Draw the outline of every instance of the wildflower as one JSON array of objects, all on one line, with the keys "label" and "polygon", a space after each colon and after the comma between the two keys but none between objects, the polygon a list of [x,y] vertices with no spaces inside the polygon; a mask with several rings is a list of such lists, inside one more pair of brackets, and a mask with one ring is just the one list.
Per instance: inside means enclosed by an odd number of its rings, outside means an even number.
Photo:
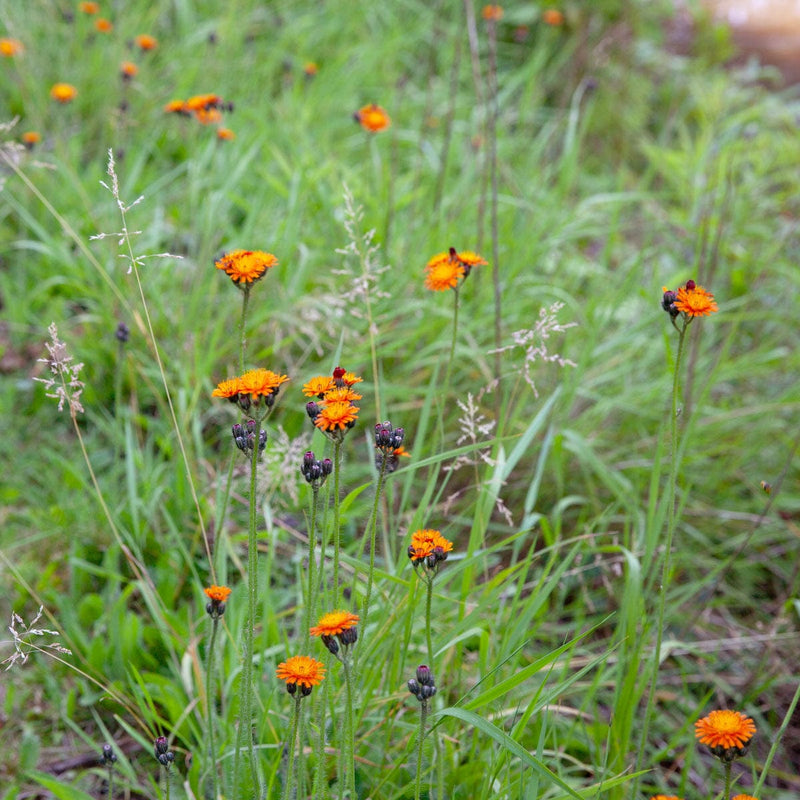
[{"label": "wildflower", "polygon": [[126,344],[129,340],[130,334],[130,330],[128,326],[123,322],[119,322],[115,331],[115,338],[122,344]]},{"label": "wildflower", "polygon": [[237,377],[220,382],[217,387],[212,393],[212,397],[228,398],[233,402],[237,401],[239,393],[242,391],[241,379]]},{"label": "wildflower", "polygon": [[408,549],[408,555],[415,567],[424,561],[426,565],[435,567],[440,561],[446,560],[448,552],[452,551],[452,542],[443,537],[440,531],[432,529],[419,529],[412,536],[411,544]]},{"label": "wildflower", "polygon": [[399,427],[394,429],[389,421],[375,424],[375,444],[377,449],[387,455],[401,448],[404,437],[404,429]]},{"label": "wildflower", "polygon": [[319,685],[324,678],[325,670],[323,663],[307,656],[294,656],[277,666],[276,675],[280,680],[285,681],[287,690],[290,694],[294,695],[299,683],[302,697],[310,694],[313,686]]},{"label": "wildflower", "polygon": [[335,385],[340,388],[345,387],[349,387],[364,380],[360,377],[355,375],[354,373],[348,372],[343,368],[339,366],[334,369],[333,373],[333,377]]},{"label": "wildflower", "polygon": [[753,720],[738,711],[726,710],[714,710],[705,717],[695,722],[696,736],[700,743],[710,747],[712,754],[724,761],[729,762],[746,754],[750,741],[756,730]]},{"label": "wildflower", "polygon": [[217,128],[216,136],[218,140],[223,141],[230,141],[235,139],[235,133],[231,129],[223,127]]},{"label": "wildflower", "polygon": [[134,40],[135,45],[142,51],[151,51],[157,48],[158,42],[156,38],[148,34],[141,34],[136,36]]},{"label": "wildflower", "polygon": [[138,66],[131,61],[123,61],[120,67],[120,74],[123,81],[129,81],[138,74]]},{"label": "wildflower", "polygon": [[24,47],[19,40],[12,38],[0,38],[0,54],[4,57],[10,58],[20,54],[24,51]]},{"label": "wildflower", "polygon": [[409,680],[407,684],[409,690],[421,703],[425,703],[436,694],[436,688],[433,675],[429,667],[425,665],[420,665],[416,671],[416,677]]},{"label": "wildflower", "polygon": [[[256,424],[253,419],[248,419],[244,425],[237,423],[232,426],[232,434],[237,448],[247,455],[252,454],[255,444],[255,430]],[[262,428],[259,432],[259,454],[263,453],[265,449],[267,441],[267,431]]]},{"label": "wildflower", "polygon": [[334,380],[332,376],[316,376],[303,385],[303,395],[310,397],[317,396],[320,400],[329,392],[336,388]]},{"label": "wildflower", "polygon": [[87,15],[91,15],[98,14],[100,9],[99,3],[95,2],[86,1],[79,4],[79,10]]},{"label": "wildflower", "polygon": [[34,131],[27,131],[23,133],[21,138],[24,145],[28,150],[32,150],[36,144],[38,144],[41,140],[41,136],[38,132]]},{"label": "wildflower", "polygon": [[712,294],[691,280],[684,286],[678,288],[674,304],[675,308],[689,318],[709,315],[719,310]]},{"label": "wildflower", "polygon": [[316,625],[309,630],[311,636],[338,636],[347,630],[355,627],[360,620],[359,616],[346,611],[333,611],[322,616]]},{"label": "wildflower", "polygon": [[732,800],[756,800],[758,799],[754,797],[746,794],[739,794],[730,799]]},{"label": "wildflower", "polygon": [[101,33],[110,33],[113,29],[113,25],[108,19],[104,18],[99,18],[94,21],[94,26],[97,31]]},{"label": "wildflower", "polygon": [[226,586],[221,586],[213,585],[204,589],[204,592],[210,601],[206,606],[206,610],[212,619],[217,619],[223,615],[225,610],[225,604],[231,593],[231,589]]},{"label": "wildflower", "polygon": [[219,123],[222,119],[222,114],[217,108],[210,108],[206,109],[199,109],[193,112],[196,120],[203,125],[211,125]]},{"label": "wildflower", "polygon": [[51,87],[50,94],[51,98],[62,104],[66,104],[74,100],[78,93],[76,88],[70,84],[66,83],[56,83]]},{"label": "wildflower", "polygon": [[215,261],[215,267],[225,272],[236,285],[252,283],[262,278],[268,270],[278,264],[278,260],[273,254],[262,251],[250,251],[238,249],[223,255]]},{"label": "wildflower", "polygon": [[359,409],[351,403],[346,401],[340,401],[327,404],[319,411],[314,420],[315,426],[326,432],[332,432],[338,430],[343,431],[354,426],[358,413]]},{"label": "wildflower", "polygon": [[556,27],[563,25],[564,21],[564,16],[562,12],[556,9],[548,8],[542,14],[542,21],[549,26]]},{"label": "wildflower", "polygon": [[319,69],[317,64],[314,62],[307,62],[303,68],[304,75],[308,78],[312,78],[317,75]]},{"label": "wildflower", "polygon": [[379,105],[373,103],[362,107],[353,115],[356,122],[358,122],[364,130],[374,133],[382,131],[390,127],[391,121],[386,111]]},{"label": "wildflower", "polygon": [[392,473],[398,469],[400,465],[400,459],[404,457],[409,458],[412,454],[401,446],[394,449],[387,454],[380,450],[376,450],[375,459],[375,466],[377,470],[384,469],[386,473]]},{"label": "wildflower", "polygon": [[163,108],[164,112],[168,113],[189,114],[184,101],[177,99],[168,102]]},{"label": "wildflower", "polygon": [[650,798],[650,800],[682,800],[676,796],[670,796],[658,794]]},{"label": "wildflower", "polygon": [[109,744],[104,744],[102,748],[102,753],[103,761],[106,766],[111,767],[118,760],[117,756],[114,752],[112,746]]},{"label": "wildflower", "polygon": [[482,12],[482,18],[487,21],[497,22],[503,18],[503,8],[499,5],[488,4],[483,7]]},{"label": "wildflower", "polygon": [[174,753],[169,750],[169,743],[166,737],[160,736],[154,741],[154,753],[156,758],[160,764],[168,768],[174,761]]},{"label": "wildflower", "polygon": [[300,470],[306,480],[313,488],[318,489],[323,485],[328,476],[332,473],[333,463],[330,458],[319,460],[315,458],[315,454],[311,450],[304,453]]},{"label": "wildflower", "polygon": [[[289,380],[287,375],[279,375],[267,369],[260,368],[247,372],[239,378],[239,393],[249,395],[253,401],[262,396],[268,399],[275,396],[279,389],[280,385]],[[267,405],[272,405],[268,401]]]},{"label": "wildflower", "polygon": [[354,403],[362,399],[362,396],[348,386],[345,386],[341,388],[334,388],[324,394],[324,400],[323,405],[335,402],[349,402]]},{"label": "wildflower", "polygon": [[474,266],[488,264],[483,257],[471,251],[458,252],[452,246],[448,252],[435,255],[428,262],[425,268],[426,274],[425,287],[433,291],[444,291],[457,288],[460,280],[465,281]]}]

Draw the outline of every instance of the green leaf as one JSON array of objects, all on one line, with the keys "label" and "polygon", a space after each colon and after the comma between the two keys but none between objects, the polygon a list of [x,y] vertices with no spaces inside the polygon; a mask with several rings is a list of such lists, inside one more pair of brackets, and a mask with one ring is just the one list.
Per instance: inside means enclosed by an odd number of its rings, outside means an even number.
[{"label": "green leaf", "polygon": [[81,790],[75,787],[63,784],[51,776],[44,773],[34,772],[28,772],[28,777],[51,792],[58,800],[95,800],[92,796]]}]

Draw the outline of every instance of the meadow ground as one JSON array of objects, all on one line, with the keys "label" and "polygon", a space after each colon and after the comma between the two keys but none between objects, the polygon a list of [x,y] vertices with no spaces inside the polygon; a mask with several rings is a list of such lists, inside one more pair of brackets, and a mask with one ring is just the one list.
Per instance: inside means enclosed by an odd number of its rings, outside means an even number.
[{"label": "meadow ground", "polygon": [[670,4],[616,0],[483,7],[468,1],[278,2],[188,0],[79,3],[32,1],[0,4],[0,75],[3,129],[0,156],[1,449],[0,616],[9,629],[0,646],[0,798],[174,797],[547,798],[794,798],[800,793],[798,481],[800,102],[768,69],[723,67],[732,50],[724,32],[698,18],[689,50],[676,51]]}]

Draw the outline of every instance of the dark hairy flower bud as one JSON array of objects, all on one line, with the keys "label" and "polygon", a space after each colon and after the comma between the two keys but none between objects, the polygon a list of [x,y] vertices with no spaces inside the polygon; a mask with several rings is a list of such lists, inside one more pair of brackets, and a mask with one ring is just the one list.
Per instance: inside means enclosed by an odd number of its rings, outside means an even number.
[{"label": "dark hairy flower bud", "polygon": [[358,638],[358,631],[356,625],[341,632],[338,637],[343,646],[347,647],[355,643]]},{"label": "dark hairy flower bud", "polygon": [[103,760],[104,764],[109,767],[117,761],[117,757],[113,750],[112,746],[109,744],[104,744],[102,748]]},{"label": "dark hairy flower bud", "polygon": [[321,412],[321,410],[318,404],[312,401],[311,401],[306,404],[306,411],[309,417],[313,421],[318,417]]},{"label": "dark hairy flower bud", "polygon": [[129,339],[130,331],[127,325],[123,322],[119,322],[115,332],[115,336],[117,340],[121,343],[126,343]]},{"label": "dark hairy flower bud", "polygon": [[430,669],[427,665],[421,665],[417,667],[416,674],[416,678],[419,683],[423,685],[434,685],[434,681],[432,673]]},{"label": "dark hairy flower bud", "polygon": [[322,635],[321,639],[326,648],[335,656],[339,651],[339,645],[335,637],[328,635]]}]

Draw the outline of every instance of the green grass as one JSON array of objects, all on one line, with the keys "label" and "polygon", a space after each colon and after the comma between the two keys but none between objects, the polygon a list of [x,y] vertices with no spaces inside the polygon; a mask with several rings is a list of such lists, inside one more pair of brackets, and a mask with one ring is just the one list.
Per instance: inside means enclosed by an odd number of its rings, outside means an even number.
[{"label": "green grass", "polygon": [[[4,673],[0,688],[0,799],[46,789],[58,798],[104,797],[103,742],[117,743],[116,793],[161,797],[152,739],[165,734],[176,752],[171,797],[207,796],[209,768],[204,676],[210,631],[202,589],[212,581],[202,531],[212,537],[217,581],[233,588],[217,641],[220,694],[215,738],[229,798],[247,601],[248,467],[230,439],[233,407],[210,397],[216,382],[239,372],[239,293],[212,262],[225,248],[265,249],[281,261],[253,290],[249,311],[247,367],[264,366],[291,376],[271,417],[258,520],[261,563],[255,657],[255,742],[267,797],[282,797],[292,704],[273,670],[301,646],[310,492],[298,470],[304,449],[332,455],[306,416],[300,385],[340,363],[363,377],[360,422],[346,439],[341,479],[342,573],[360,605],[366,590],[368,523],[376,495],[372,425],[381,418],[403,427],[412,457],[388,477],[379,503],[375,581],[368,623],[356,646],[355,783],[359,798],[414,798],[419,703],[404,686],[427,656],[424,588],[405,556],[411,532],[437,527],[455,546],[434,582],[432,635],[437,688],[423,750],[423,796],[477,798],[715,797],[722,789],[722,768],[694,739],[693,722],[713,708],[740,708],[759,728],[748,756],[734,765],[738,791],[776,800],[796,797],[799,727],[786,719],[798,686],[797,443],[799,349],[796,92],[766,89],[720,63],[730,46],[717,32],[702,29],[698,56],[677,57],[663,43],[664,9],[647,2],[567,3],[564,28],[545,27],[537,3],[508,6],[497,30],[497,220],[493,226],[487,106],[488,30],[476,9],[480,84],[476,85],[462,4],[416,2],[128,3],[113,11],[114,32],[100,35],[80,11],[71,23],[37,0],[1,10],[0,20],[26,51],[0,63],[4,120],[21,119],[3,134],[0,217],[0,403],[2,620],[35,616],[71,654],[42,649]],[[677,337],[660,305],[661,292],[690,278],[713,290],[721,311],[691,325],[682,367],[677,525],[666,591],[664,638],[647,738],[642,743],[668,509],[670,387]],[[83,370],[81,433],[100,492],[95,489],[67,411],[59,414],[38,381],[51,321]],[[556,302],[564,304],[546,347],[574,364],[532,363],[536,394],[525,380],[523,348],[505,350],[496,387],[493,265],[499,266],[504,347]],[[453,296],[423,289],[425,262],[449,247],[479,250],[491,265],[475,268],[460,291],[459,327],[451,365]],[[328,662],[328,676],[307,709],[326,703],[328,754],[321,773],[334,781],[345,705],[342,671],[317,641],[309,654]],[[213,127],[162,112],[166,101],[214,91],[236,106],[223,117],[237,139],[217,142]],[[104,182],[111,148],[125,204],[144,196],[126,215],[134,255],[169,253],[182,258],[147,257],[140,265],[141,292],[114,235],[123,223]],[[371,137],[353,122],[352,113],[370,101],[386,107],[392,127]],[[470,395],[488,428],[465,440],[459,420]],[[319,754],[315,721],[305,721],[309,793]],[[58,107],[47,94],[56,80],[78,87],[74,103]],[[158,37],[157,50],[138,54],[126,43],[142,31]],[[346,230],[345,191],[364,212],[352,237]],[[14,146],[22,131],[36,129],[43,141],[29,153]],[[116,75],[122,59],[135,60],[140,72],[126,87]],[[369,264],[370,304],[351,290]],[[113,335],[119,321],[132,330],[124,346]],[[307,60],[320,65],[313,80],[302,75]],[[0,643],[0,661],[13,653],[11,641]]]}]

